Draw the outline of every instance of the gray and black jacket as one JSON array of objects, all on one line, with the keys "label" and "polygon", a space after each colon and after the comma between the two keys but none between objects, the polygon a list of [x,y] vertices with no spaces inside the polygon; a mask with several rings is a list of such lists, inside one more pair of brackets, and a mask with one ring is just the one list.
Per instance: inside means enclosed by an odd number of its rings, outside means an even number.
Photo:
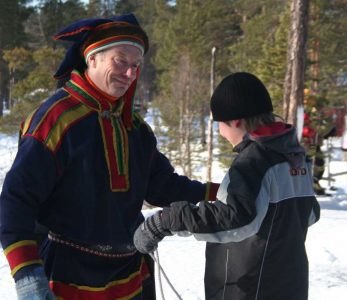
[{"label": "gray and black jacket", "polygon": [[199,240],[207,241],[206,251],[205,290],[206,299],[226,299],[239,300],[244,299],[299,300],[308,298],[308,262],[305,247],[305,241],[308,227],[319,219],[320,208],[313,191],[311,169],[310,165],[306,159],[304,151],[297,141],[295,129],[289,125],[277,122],[262,128],[244,137],[243,141],[233,149],[238,153],[222,182],[217,195],[216,203],[201,202],[198,207],[183,201],[174,203],[168,208],[164,208],[162,215],[163,227],[174,232],[189,231]]}]

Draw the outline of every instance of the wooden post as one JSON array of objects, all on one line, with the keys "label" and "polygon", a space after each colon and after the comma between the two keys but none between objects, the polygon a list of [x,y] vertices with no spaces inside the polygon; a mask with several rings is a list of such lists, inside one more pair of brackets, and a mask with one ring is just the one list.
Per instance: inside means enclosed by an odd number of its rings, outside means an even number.
[{"label": "wooden post", "polygon": [[[209,120],[208,124],[207,145],[208,158],[207,159],[207,181],[211,181],[212,175],[212,165],[213,145],[213,122],[212,113],[210,112]],[[214,90],[215,80],[215,67],[216,51],[216,47],[213,47],[211,51],[211,60],[210,81],[210,96],[212,96]]]}]

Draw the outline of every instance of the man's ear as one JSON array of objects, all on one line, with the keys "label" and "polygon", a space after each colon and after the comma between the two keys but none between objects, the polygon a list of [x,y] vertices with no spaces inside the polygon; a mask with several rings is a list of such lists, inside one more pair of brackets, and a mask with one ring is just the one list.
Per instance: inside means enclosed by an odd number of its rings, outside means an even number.
[{"label": "man's ear", "polygon": [[95,68],[97,61],[96,56],[97,55],[93,54],[89,56],[88,59],[87,63],[88,67],[90,67]]}]

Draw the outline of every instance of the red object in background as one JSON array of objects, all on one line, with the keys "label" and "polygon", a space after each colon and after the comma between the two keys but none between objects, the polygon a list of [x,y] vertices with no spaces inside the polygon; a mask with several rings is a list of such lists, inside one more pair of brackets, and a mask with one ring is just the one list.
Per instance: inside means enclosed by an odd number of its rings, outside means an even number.
[{"label": "red object in background", "polygon": [[314,129],[305,125],[303,129],[303,131],[302,136],[306,138],[310,138],[314,137],[314,136],[316,132]]},{"label": "red object in background", "polygon": [[304,113],[304,126],[302,132],[302,137],[305,144],[314,144],[314,139],[316,134],[316,130],[312,127],[311,126],[311,121],[310,117],[308,113]]},{"label": "red object in background", "polygon": [[344,122],[344,118],[347,112],[345,107],[338,107],[336,108],[332,108],[327,111],[326,115],[332,118],[332,125],[336,127],[336,132],[335,136],[342,137],[342,136],[344,132],[345,126]]}]

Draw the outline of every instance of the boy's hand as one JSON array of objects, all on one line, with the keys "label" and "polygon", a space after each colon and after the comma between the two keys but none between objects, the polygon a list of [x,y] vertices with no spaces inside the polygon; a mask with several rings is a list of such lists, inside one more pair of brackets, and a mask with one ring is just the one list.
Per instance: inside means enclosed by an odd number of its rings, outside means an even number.
[{"label": "boy's hand", "polygon": [[159,242],[166,236],[173,235],[170,231],[163,228],[161,221],[161,211],[158,212],[151,216],[146,219],[136,230],[134,236],[134,244],[138,251],[142,253],[147,254],[153,252],[157,249]]}]

